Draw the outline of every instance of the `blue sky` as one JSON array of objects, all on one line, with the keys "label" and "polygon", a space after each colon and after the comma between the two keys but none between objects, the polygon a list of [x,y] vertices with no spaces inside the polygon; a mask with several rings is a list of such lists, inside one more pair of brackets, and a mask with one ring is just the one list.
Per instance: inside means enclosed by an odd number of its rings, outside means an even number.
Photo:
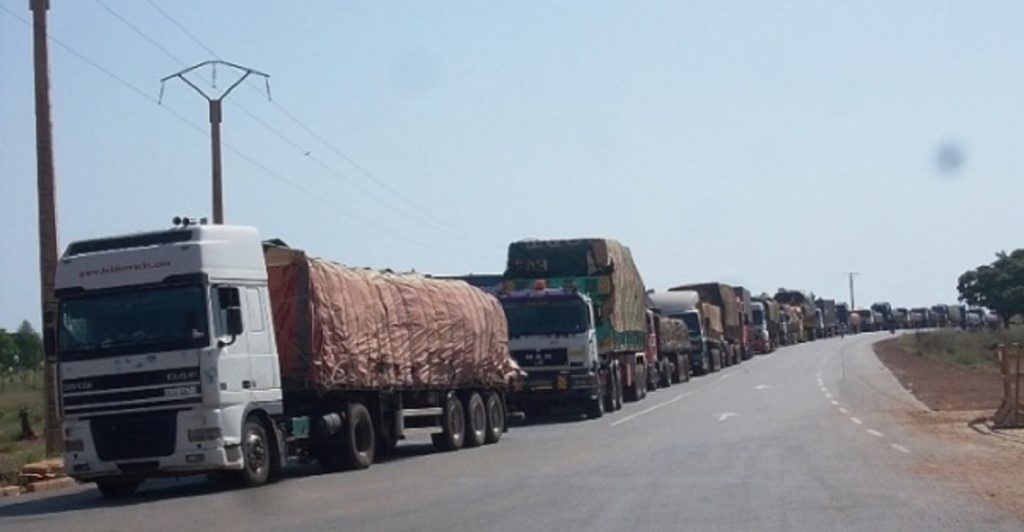
[{"label": "blue sky", "polygon": [[[1024,116],[1024,2],[305,2],[52,0],[50,35],[137,89],[128,88],[56,44],[51,44],[52,92],[61,248],[74,239],[165,227],[176,214],[209,215],[209,144],[205,103],[182,83],[167,84],[163,107],[155,104],[161,77],[212,55],[152,6],[156,4],[222,58],[271,73],[272,104],[255,85],[240,86],[225,105],[225,209],[228,222],[256,225],[269,236],[347,264],[446,273],[501,271],[507,242],[525,237],[610,236],[629,245],[649,287],[660,289],[686,281],[721,280],[771,292],[781,286],[809,289],[822,296],[847,299],[845,271],[858,270],[857,301],[887,300],[906,306],[954,300],[957,275],[992,258],[995,251],[1020,247]],[[31,46],[30,28],[0,10],[0,249],[4,250],[0,288],[0,327],[14,328],[25,317],[38,324],[38,302]],[[965,158],[956,172],[940,172],[935,154],[950,144]],[[28,20],[27,0],[0,0],[0,6]]]}]

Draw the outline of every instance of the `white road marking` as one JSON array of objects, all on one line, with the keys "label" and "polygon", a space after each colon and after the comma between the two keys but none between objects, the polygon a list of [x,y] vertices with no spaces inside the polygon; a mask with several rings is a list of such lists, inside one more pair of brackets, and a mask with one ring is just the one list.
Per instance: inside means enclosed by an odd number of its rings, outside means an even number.
[{"label": "white road marking", "polygon": [[839,402],[833,399],[831,402],[834,406],[839,406],[840,404]]},{"label": "white road marking", "polygon": [[912,452],[907,448],[901,445],[896,443],[892,443],[891,446],[895,449],[903,453],[908,454]]},{"label": "white road marking", "polygon": [[721,382],[730,377],[733,376],[733,373],[729,373],[721,376],[715,381],[713,382],[716,383]]},{"label": "white road marking", "polygon": [[731,417],[739,416],[737,415],[739,414],[732,412],[727,412],[720,414],[718,418],[719,421],[724,421]]},{"label": "white road marking", "polygon": [[850,416],[850,420],[857,425],[861,425],[863,422],[859,418]]},{"label": "white road marking", "polygon": [[754,389],[757,390],[761,390],[766,389],[771,387],[768,385],[760,384],[762,385],[758,385],[754,386]]},{"label": "white road marking", "polygon": [[827,392],[824,394],[827,399],[832,399],[833,395]]},{"label": "white road marking", "polygon": [[631,420],[651,412],[662,407],[676,402],[687,396],[693,395],[694,392],[687,392],[677,396],[674,398],[654,405],[641,411],[631,414],[616,421],[610,424],[610,426],[614,427]]},{"label": "white road marking", "polygon": [[820,390],[824,393],[828,393],[828,389],[826,387],[822,386],[821,385]]},{"label": "white road marking", "polygon": [[849,410],[845,409],[847,408],[839,407],[839,411],[843,414],[849,414]]},{"label": "white road marking", "polygon": [[869,428],[865,430],[870,434],[877,437],[885,437],[884,433],[881,432],[877,430]]}]

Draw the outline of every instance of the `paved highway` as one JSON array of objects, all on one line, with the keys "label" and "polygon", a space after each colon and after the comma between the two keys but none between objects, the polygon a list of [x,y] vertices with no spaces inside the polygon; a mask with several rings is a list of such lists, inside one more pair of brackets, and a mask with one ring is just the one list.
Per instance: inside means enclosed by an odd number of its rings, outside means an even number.
[{"label": "paved highway", "polygon": [[319,476],[313,468],[295,468],[279,483],[255,490],[224,490],[196,481],[149,483],[137,497],[116,504],[104,500],[89,485],[55,494],[26,495],[0,502],[1,530],[300,530],[465,531],[584,530],[588,531],[707,530],[922,530],[1022,530],[1024,524],[992,508],[961,487],[919,471],[923,462],[942,459],[943,446],[924,435],[902,428],[893,413],[922,408],[876,360],[869,345],[885,333],[827,340],[785,348],[718,373],[661,391],[600,420],[555,421],[513,428],[498,445],[446,454],[434,453],[424,439],[402,445],[396,458],[363,471]]}]

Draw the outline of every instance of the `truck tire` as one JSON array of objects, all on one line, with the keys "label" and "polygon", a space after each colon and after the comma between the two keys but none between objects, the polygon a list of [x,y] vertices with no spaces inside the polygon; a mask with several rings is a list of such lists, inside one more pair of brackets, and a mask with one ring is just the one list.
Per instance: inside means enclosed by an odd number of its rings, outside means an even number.
[{"label": "truck tire", "polygon": [[454,393],[451,393],[446,400],[442,416],[442,433],[431,435],[432,442],[436,449],[443,452],[455,451],[463,447],[465,439],[465,413],[462,403]]},{"label": "truck tire", "polygon": [[658,384],[660,388],[669,388],[675,381],[673,376],[677,374],[676,365],[672,363],[667,359],[660,360],[661,366],[659,374]]},{"label": "truck tire", "polygon": [[269,477],[273,458],[272,445],[268,437],[266,429],[262,421],[257,417],[250,415],[243,424],[240,444],[243,461],[243,468],[237,472],[237,478],[244,487],[256,487],[265,484]]},{"label": "truck tire", "polygon": [[723,367],[723,356],[721,348],[712,348],[710,355],[710,363],[711,373],[720,371]]},{"label": "truck tire", "polygon": [[133,495],[138,489],[142,482],[141,480],[136,480],[119,478],[113,479],[103,479],[96,482],[97,487],[103,497],[112,499],[123,498]]},{"label": "truck tire", "polygon": [[464,446],[468,448],[479,447],[485,442],[487,429],[487,413],[484,402],[479,393],[473,392],[466,403],[466,418],[465,439]]},{"label": "truck tire", "polygon": [[377,445],[376,440],[376,433],[372,419],[366,407],[360,403],[349,403],[346,408],[346,413],[341,434],[342,442],[342,464],[345,469],[366,469],[374,462]]},{"label": "truck tire", "polygon": [[487,415],[487,428],[485,438],[485,443],[490,444],[497,443],[501,438],[505,430],[506,417],[505,412],[505,408],[500,396],[497,392],[492,391],[487,393],[485,404]]},{"label": "truck tire", "polygon": [[683,358],[681,359],[679,371],[681,376],[680,379],[681,382],[689,382],[692,375],[692,367],[690,362],[689,355],[683,355]]}]

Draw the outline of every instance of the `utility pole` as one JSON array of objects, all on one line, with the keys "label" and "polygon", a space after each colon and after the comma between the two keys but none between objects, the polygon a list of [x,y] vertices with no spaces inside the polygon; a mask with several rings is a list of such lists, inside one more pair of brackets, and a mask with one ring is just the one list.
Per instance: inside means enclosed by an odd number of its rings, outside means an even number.
[{"label": "utility pole", "polygon": [[57,306],[54,290],[55,274],[57,262],[57,245],[54,168],[53,157],[51,110],[49,95],[48,46],[47,35],[47,13],[50,0],[29,0],[29,6],[33,16],[33,44],[36,131],[39,255],[43,345],[44,349],[44,364],[45,446],[47,455],[57,454],[63,447],[58,411],[56,403],[56,354],[55,349]]},{"label": "utility pole", "polygon": [[854,295],[854,277],[860,273],[858,272],[847,272],[849,279],[850,305],[852,311],[856,309]]},{"label": "utility pole", "polygon": [[[250,68],[220,60],[207,60],[165,77],[161,79],[160,101],[162,102],[165,82],[173,78],[178,78],[192,88],[207,100],[209,105],[209,119],[211,126],[212,188],[212,205],[213,223],[218,224],[223,224],[223,197],[220,128],[222,120],[222,100],[226,97],[240,84],[251,75],[261,76],[265,79],[268,101],[270,98],[269,75]],[[205,66],[211,66],[212,72],[213,88],[216,88],[216,68],[219,64],[242,72],[241,76],[219,95],[215,97],[207,93],[197,85],[187,78],[187,74]]]}]

